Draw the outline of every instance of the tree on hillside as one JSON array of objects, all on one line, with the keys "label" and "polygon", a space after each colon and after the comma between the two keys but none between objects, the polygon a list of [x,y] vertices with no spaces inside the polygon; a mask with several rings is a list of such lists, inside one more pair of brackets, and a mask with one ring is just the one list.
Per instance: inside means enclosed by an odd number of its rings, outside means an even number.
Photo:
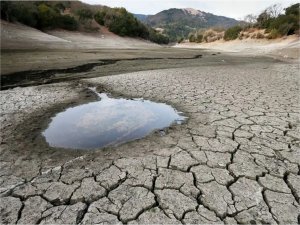
[{"label": "tree on hillside", "polygon": [[244,17],[244,21],[248,23],[251,27],[253,27],[257,21],[257,16],[256,16],[253,14],[249,14]]},{"label": "tree on hillside", "polygon": [[292,5],[289,7],[285,9],[285,15],[289,15],[298,16],[299,18],[300,14],[300,3],[299,3]]},{"label": "tree on hillside", "polygon": [[53,27],[53,22],[56,21],[57,13],[54,9],[47,5],[43,3],[39,5],[38,6],[38,11],[39,25],[37,25],[41,28],[44,28]]},{"label": "tree on hillside", "polygon": [[258,28],[265,29],[269,34],[268,38],[276,38],[281,37],[287,35],[295,34],[299,29],[299,13],[300,15],[299,3],[297,3],[285,9],[285,13],[283,15],[282,11],[282,7],[280,5],[276,4],[272,6],[269,7],[258,16],[256,25]]},{"label": "tree on hillside", "polygon": [[12,2],[10,2],[4,1],[3,3],[2,1],[0,5],[1,9],[1,19],[8,20],[6,21],[11,21],[10,14],[11,14],[12,6]]},{"label": "tree on hillside", "polygon": [[87,8],[85,8],[77,10],[76,14],[80,17],[79,18],[80,21],[84,21],[84,22],[88,20],[93,19],[93,15],[94,16],[92,11],[91,10]]},{"label": "tree on hillside", "polygon": [[267,28],[269,26],[271,17],[267,10],[265,10],[258,16],[257,21],[257,26],[260,28]]},{"label": "tree on hillside", "polygon": [[37,10],[35,5],[31,2],[10,2],[4,1],[6,2],[1,2],[1,18],[10,22],[15,22],[17,21],[26,25],[34,27],[37,25]]},{"label": "tree on hillside", "polygon": [[54,7],[59,13],[63,13],[66,8],[64,4],[60,2],[58,3],[56,3]]},{"label": "tree on hillside", "polygon": [[5,1],[0,3],[1,9],[1,18],[10,22],[19,22],[41,30],[61,28],[61,29],[74,30],[78,30],[79,24],[83,24],[88,20],[90,23],[93,18],[101,25],[107,26],[109,30],[121,36],[138,37],[162,44],[166,44],[170,41],[167,36],[155,32],[155,30],[139,21],[130,13],[124,8],[117,8],[101,7],[97,14],[92,8],[84,7],[73,7],[78,10],[74,12],[72,10],[70,15],[64,15],[65,9],[70,7],[70,2],[32,1],[19,1],[11,2]]},{"label": "tree on hillside", "polygon": [[165,35],[160,34],[150,27],[147,27],[146,25],[139,21],[130,13],[124,8],[112,8],[104,7],[96,13],[95,12],[94,18],[99,24],[107,27],[112,32],[121,36],[139,37],[145,39],[147,39],[153,42],[161,44],[168,44],[169,40]]},{"label": "tree on hillside", "polygon": [[78,27],[78,23],[75,19],[74,17],[67,15],[61,15],[59,10],[55,6],[44,4],[46,3],[42,3],[37,6],[38,14],[38,22],[37,27],[40,29],[49,29],[60,28],[70,30],[76,30]]},{"label": "tree on hillside", "polygon": [[104,26],[105,24],[104,25],[106,17],[108,11],[107,7],[103,7],[103,9],[98,11],[94,16],[94,18],[100,25]]},{"label": "tree on hillside", "polygon": [[94,17],[97,22],[101,25],[104,25],[108,27],[110,31],[111,31],[121,36],[137,36],[142,37],[145,30],[139,21],[130,13],[124,8],[118,8],[112,9],[104,8],[104,9],[96,13]]},{"label": "tree on hillside", "polygon": [[275,29],[280,37],[281,36],[293,34],[300,28],[299,25],[299,10],[300,12],[299,6],[300,4],[298,3],[299,4],[295,4],[285,9],[285,13],[284,15],[280,15],[271,21],[269,26],[268,29],[269,30],[274,32]]},{"label": "tree on hillside", "polygon": [[283,6],[282,8],[281,4],[276,4],[272,5],[266,9],[266,11],[269,15],[271,18],[275,18],[279,16],[283,11]]}]

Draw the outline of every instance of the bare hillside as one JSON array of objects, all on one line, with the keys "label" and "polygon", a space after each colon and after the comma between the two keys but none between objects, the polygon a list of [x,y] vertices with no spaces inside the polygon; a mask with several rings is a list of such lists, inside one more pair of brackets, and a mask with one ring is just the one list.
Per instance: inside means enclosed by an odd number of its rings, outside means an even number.
[{"label": "bare hillside", "polygon": [[21,24],[17,24],[9,23],[5,21],[1,20],[1,49],[90,49],[113,48],[123,48],[127,49],[134,48],[146,48],[157,47],[158,45],[144,40],[132,38],[126,38],[118,36],[110,32],[104,27],[100,27],[100,31],[91,33],[79,32],[74,32],[62,30],[58,30],[50,31],[46,33],[41,31]]},{"label": "bare hillside", "polygon": [[272,40],[262,39],[252,39],[248,38],[248,39],[228,41],[221,40],[208,43],[182,43],[175,46],[175,47],[180,48],[187,48],[206,49],[218,51],[229,52],[233,52],[241,54],[254,55],[268,55],[272,56],[276,58],[287,59],[294,59],[298,60],[300,55],[299,52],[300,47],[300,43],[299,36],[295,35],[293,35],[286,37]]}]

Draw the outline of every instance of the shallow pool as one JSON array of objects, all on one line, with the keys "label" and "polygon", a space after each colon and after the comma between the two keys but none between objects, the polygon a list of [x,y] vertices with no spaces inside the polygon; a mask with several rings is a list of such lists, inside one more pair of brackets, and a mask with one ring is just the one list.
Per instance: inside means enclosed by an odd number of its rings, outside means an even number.
[{"label": "shallow pool", "polygon": [[70,108],[58,114],[54,117],[46,130],[42,133],[50,146],[55,147],[78,149],[91,149],[98,148],[110,145],[116,145],[144,137],[155,130],[160,130],[169,126],[175,123],[180,124],[187,118],[167,104],[161,103],[156,103],[148,100],[138,99],[113,98],[104,93],[98,94],[99,98],[99,101],[89,103]]}]

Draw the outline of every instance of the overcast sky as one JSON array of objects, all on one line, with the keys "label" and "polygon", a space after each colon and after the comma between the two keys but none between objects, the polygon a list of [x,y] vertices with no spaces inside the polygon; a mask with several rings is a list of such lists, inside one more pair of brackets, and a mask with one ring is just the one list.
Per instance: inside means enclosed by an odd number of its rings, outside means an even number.
[{"label": "overcast sky", "polygon": [[275,3],[279,3],[286,7],[294,3],[298,3],[300,0],[80,0],[90,4],[95,4],[106,5],[112,7],[125,7],[129,11],[133,13],[146,14],[155,14],[163,10],[171,8],[194,8],[203,11],[213,13],[213,14],[226,16],[238,19],[242,19],[245,15],[250,14],[258,14],[267,7]]}]

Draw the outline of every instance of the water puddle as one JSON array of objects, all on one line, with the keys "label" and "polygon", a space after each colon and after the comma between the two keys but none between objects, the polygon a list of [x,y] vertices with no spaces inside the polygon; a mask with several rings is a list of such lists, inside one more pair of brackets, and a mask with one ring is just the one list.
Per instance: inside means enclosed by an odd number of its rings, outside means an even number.
[{"label": "water puddle", "polygon": [[70,108],[56,115],[52,120],[48,128],[42,133],[50,146],[55,147],[78,149],[89,149],[98,148],[110,145],[116,145],[144,137],[155,130],[161,130],[175,123],[180,124],[187,118],[167,104],[148,101],[150,100],[136,99],[112,98],[104,93],[98,94],[99,101],[89,103]]}]

